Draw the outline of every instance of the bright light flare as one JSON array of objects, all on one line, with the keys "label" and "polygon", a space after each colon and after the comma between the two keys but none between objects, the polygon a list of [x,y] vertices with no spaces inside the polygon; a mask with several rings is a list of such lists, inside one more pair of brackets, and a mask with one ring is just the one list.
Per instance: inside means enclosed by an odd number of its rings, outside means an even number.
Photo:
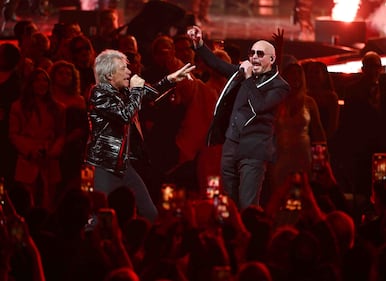
[{"label": "bright light flare", "polygon": [[[362,71],[361,66],[362,68],[362,63],[360,59],[352,61],[350,61],[338,64],[330,65],[327,66],[329,72],[334,73],[348,73],[346,74],[353,73],[359,73]],[[386,68],[386,56],[382,56],[381,59],[381,63],[385,70]]]},{"label": "bright light flare", "polygon": [[355,18],[361,1],[359,0],[334,0],[334,7],[332,11],[332,19],[347,22],[352,22]]}]

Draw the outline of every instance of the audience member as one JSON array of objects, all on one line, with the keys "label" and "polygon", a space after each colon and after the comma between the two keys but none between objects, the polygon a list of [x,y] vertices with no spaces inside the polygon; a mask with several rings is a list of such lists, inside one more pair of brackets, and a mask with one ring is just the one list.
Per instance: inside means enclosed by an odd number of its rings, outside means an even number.
[{"label": "audience member", "polygon": [[321,259],[321,245],[316,237],[311,232],[307,231],[300,231],[298,235],[294,239],[291,244],[289,251],[290,271],[288,276],[288,280],[313,280],[317,276],[318,272],[317,268],[323,263]]},{"label": "audience member", "polygon": [[260,262],[250,262],[243,264],[238,274],[238,281],[254,281],[261,280],[270,281],[274,280],[272,278],[269,270],[265,264]]},{"label": "audience member", "polygon": [[195,62],[195,54],[191,47],[191,41],[189,37],[185,34],[181,34],[173,37],[174,46],[175,50],[175,56],[179,59],[184,63],[189,63],[194,64]]},{"label": "audience member", "polygon": [[26,56],[30,59],[31,59],[34,65],[34,68],[41,68],[48,72],[49,72],[50,69],[53,63],[50,57],[50,52],[49,54],[50,46],[50,41],[47,35],[42,32],[35,32],[33,35],[32,33],[30,45],[27,51],[26,52]]},{"label": "audience member", "polygon": [[19,18],[16,14],[16,12],[20,2],[20,0],[11,0],[9,1],[4,1],[1,5],[1,25],[0,30],[2,33],[5,29],[7,23],[10,22],[14,21],[15,22],[19,20]]},{"label": "audience member", "polygon": [[133,269],[126,267],[117,269],[111,271],[105,279],[104,281],[140,281],[140,280],[136,273]]},{"label": "audience member", "polygon": [[56,199],[60,198],[63,193],[68,189],[73,188],[80,188],[81,184],[81,171],[84,160],[84,155],[88,134],[89,127],[87,115],[86,102],[84,98],[80,93],[80,80],[79,73],[73,64],[64,60],[59,60],[54,63],[51,69],[50,74],[52,82],[52,93],[54,98],[65,106],[66,129],[66,133],[63,151],[60,158],[60,164],[62,175],[62,180],[60,186],[56,195]]},{"label": "audience member", "polygon": [[96,53],[97,55],[101,52],[106,49],[117,49],[117,40],[119,35],[118,24],[118,11],[115,9],[104,9],[100,10],[99,17],[99,23],[98,27],[97,34],[89,36]]},{"label": "audience member", "polygon": [[[216,103],[222,89],[226,82],[226,78],[217,73],[214,69],[208,69],[209,80],[205,83],[198,79],[179,84],[176,88],[175,95],[175,103],[183,105],[184,113],[179,128],[174,139],[178,149],[178,165],[180,169],[176,174],[185,168],[186,179],[179,183],[190,189],[203,195],[207,186],[209,176],[220,176],[221,145],[215,145],[208,147],[206,141]],[[223,50],[215,50],[214,54],[225,61],[230,62],[229,56]]]},{"label": "audience member", "polygon": [[127,252],[133,264],[134,269],[138,272],[140,272],[145,252],[144,246],[148,235],[151,228],[151,223],[146,219],[142,217],[137,217],[127,221],[126,221],[122,228],[123,238]]},{"label": "audience member", "polygon": [[[202,108],[203,111],[204,109],[203,104],[210,107],[204,110],[209,112],[206,114],[202,113],[201,117],[205,126],[201,126],[201,131],[206,127],[206,131],[202,131],[205,136],[205,142],[199,149],[196,159],[196,166],[198,181],[198,187],[201,192],[205,190],[208,184],[208,176],[216,176],[221,174],[221,169],[220,165],[221,161],[222,144],[207,146],[207,136],[215,107],[216,101],[217,101],[226,82],[226,78],[221,75],[215,70],[203,64],[199,65],[203,71],[208,73],[209,79],[205,82],[206,90],[205,94],[206,96],[205,103],[199,104]],[[216,56],[227,62],[231,62],[231,61],[228,55],[225,51],[218,49],[213,51]]]},{"label": "audience member", "polygon": [[182,281],[186,281],[190,280],[186,278],[184,271],[180,268],[179,264],[172,260],[165,259],[161,259],[159,262],[155,263],[148,267],[143,270],[140,275],[140,281],[150,281],[165,280]]},{"label": "audience member", "polygon": [[[276,227],[289,224],[298,224],[301,219],[305,225],[309,226],[322,221],[325,219],[325,215],[321,210],[316,200],[311,188],[307,173],[305,172],[299,172],[287,176],[287,177],[281,186],[279,186],[275,193],[273,193],[265,209],[267,215],[274,220],[274,226]],[[295,219],[287,219],[293,214],[295,214]],[[294,200],[298,201],[298,205],[294,205]]]},{"label": "audience member", "polygon": [[312,4],[313,4],[311,0],[295,0],[293,15],[293,23],[296,24],[298,23],[300,27],[299,39],[305,41],[313,41],[314,39],[314,29],[313,24],[311,20],[312,10]]},{"label": "audience member", "polygon": [[22,81],[28,78],[34,68],[33,61],[27,57],[27,54],[31,44],[32,36],[34,33],[38,32],[38,27],[33,21],[29,20],[23,20],[17,22],[14,26],[13,31],[17,41],[17,45],[20,51],[21,57],[19,65],[19,70],[21,77]]},{"label": "audience member", "polygon": [[81,85],[80,86],[81,91],[81,95],[85,97],[87,103],[88,102],[89,92],[91,88],[95,83],[95,79],[93,69],[93,65],[95,58],[95,51],[89,38],[84,35],[77,35],[70,39],[68,47],[70,51],[70,57],[69,61],[73,63],[79,72]]},{"label": "audience member", "polygon": [[44,16],[48,16],[48,8],[47,10],[45,9],[47,4],[43,1],[41,0],[32,0],[28,2],[29,10],[30,8],[30,13],[33,15]]},{"label": "audience member", "polygon": [[16,152],[11,144],[8,136],[9,134],[9,116],[12,103],[20,97],[22,81],[17,67],[19,65],[21,57],[20,50],[14,45],[10,43],[2,43],[0,46],[0,121],[0,167],[0,177],[4,179],[4,184],[6,189],[11,186],[14,179],[14,170],[16,162]]},{"label": "audience member", "polygon": [[134,74],[141,75],[143,70],[143,65],[141,59],[142,57],[140,53],[139,53],[137,41],[135,37],[131,35],[121,34],[119,34],[117,40],[117,49],[126,55],[129,61],[129,68],[132,72]]},{"label": "audience member", "polygon": [[[33,197],[32,196],[31,191],[24,186],[16,183],[10,188],[8,192],[10,200],[11,200],[15,210],[19,216],[27,219],[31,211],[35,208],[34,203]],[[28,224],[28,219],[27,222]]]},{"label": "audience member", "polygon": [[338,101],[338,96],[334,88],[332,80],[325,63],[312,60],[302,63],[306,79],[307,87],[307,94],[314,98],[319,110],[321,123],[322,123],[326,136],[327,142],[333,138],[338,127],[340,112]]},{"label": "audience member", "polygon": [[254,261],[267,262],[267,251],[268,243],[271,237],[273,230],[273,223],[272,219],[267,216],[261,208],[254,206],[250,206],[241,211],[241,216],[243,223],[248,231],[251,235],[246,251],[245,258],[248,261]]},{"label": "audience member", "polygon": [[[158,178],[159,184],[158,190],[163,182],[167,181],[167,173],[177,165],[178,161],[178,148],[176,144],[176,135],[180,127],[182,119],[185,113],[185,109],[182,103],[178,102],[179,91],[183,95],[187,95],[192,93],[195,89],[185,85],[191,85],[191,80],[184,83],[182,85],[178,84],[169,90],[166,95],[155,101],[144,100],[143,107],[139,114],[144,125],[144,136],[148,149],[150,160],[153,170],[153,175]],[[169,73],[175,71],[183,65],[183,62],[175,56],[175,49],[173,39],[168,36],[159,36],[154,39],[151,46],[151,56],[152,60],[151,64],[146,65],[142,74],[145,79],[151,83],[154,83]],[[181,87],[184,90],[176,90]]]},{"label": "audience member", "polygon": [[373,280],[369,278],[371,277],[374,271],[374,265],[376,261],[376,250],[369,244],[357,238],[354,243],[354,247],[348,250],[344,257],[340,267],[341,276],[341,280],[345,281],[356,280]]},{"label": "audience member", "polygon": [[349,184],[347,191],[354,195],[356,210],[355,220],[357,224],[360,219],[360,214],[370,203],[370,198],[372,190],[372,157],[374,153],[386,152],[386,131],[382,129],[386,121],[386,80],[384,75],[381,75],[383,69],[380,56],[374,52],[367,52],[362,59],[362,73],[359,79],[346,87],[344,99],[344,106],[342,112],[342,117],[339,130],[339,143],[335,153],[339,158],[343,176]]},{"label": "audience member", "polygon": [[31,37],[35,32],[38,32],[38,29],[37,24],[30,20],[22,20],[20,21],[19,21],[14,25],[13,32],[16,38],[18,46],[19,47],[22,54],[23,56],[25,53],[28,49],[30,45]]},{"label": "audience member", "polygon": [[[196,239],[195,232],[191,232],[190,226],[183,216],[178,217],[172,216],[164,217],[160,216],[156,223],[152,225],[150,231],[148,231],[143,245],[144,253],[139,269],[141,277],[151,278],[155,278],[159,276],[158,274],[166,274],[159,266],[162,263],[169,268],[170,273],[181,275],[181,266],[184,266],[183,274],[186,274],[186,266],[187,260],[185,259],[190,250],[192,236]],[[175,266],[170,267],[169,262],[173,262]],[[175,278],[179,278],[176,275]]]},{"label": "audience member", "polygon": [[17,160],[15,174],[15,181],[26,186],[30,190],[33,195],[35,206],[52,207],[54,197],[56,190],[56,185],[61,181],[61,173],[59,165],[59,159],[61,155],[65,138],[65,118],[63,106],[53,98],[51,88],[51,79],[45,70],[39,69],[34,70],[24,86],[21,97],[17,101],[12,104],[10,115],[9,135],[12,145],[16,148],[17,154]]},{"label": "audience member", "polygon": [[342,256],[346,254],[347,251],[353,248],[355,240],[355,227],[354,223],[353,218],[346,213],[342,211],[336,210],[331,212],[326,215],[326,221],[331,227],[334,233],[338,243],[339,252]]},{"label": "audience member", "polygon": [[4,281],[21,280],[46,281],[45,277],[40,253],[34,241],[29,232],[28,227],[23,217],[21,217],[16,213],[5,215],[3,208],[3,205],[0,205],[0,215],[1,219],[0,228],[0,246],[1,250],[0,257],[0,280]]},{"label": "audience member", "polygon": [[112,191],[108,195],[108,206],[115,210],[117,217],[119,225],[122,229],[128,222],[136,217],[136,204],[134,195],[131,189],[126,188],[125,186],[121,186]]},{"label": "audience member", "polygon": [[131,53],[138,53],[139,51],[138,47],[138,43],[135,37],[135,36],[128,34],[119,34],[118,39],[118,50],[126,54],[126,52]]},{"label": "audience member", "polygon": [[294,172],[301,171],[306,172],[311,176],[311,144],[314,142],[326,142],[324,131],[320,121],[318,107],[314,99],[306,94],[306,84],[304,72],[301,66],[297,64],[289,64],[282,72],[283,77],[288,82],[291,87],[289,95],[279,108],[275,125],[277,136],[277,158],[276,162],[272,164],[270,194],[274,193],[277,187],[282,185],[289,175]]},{"label": "audience member", "polygon": [[[102,216],[98,214],[97,222],[90,231],[89,235],[85,235],[87,230],[86,226],[90,217],[92,209],[91,199],[88,192],[83,191],[79,189],[73,189],[67,191],[57,206],[52,216],[50,230],[40,234],[38,246],[41,252],[46,278],[47,281],[52,280],[60,281],[61,280],[96,280],[103,281],[104,279],[111,270],[125,266],[132,268],[131,262],[124,248],[121,234],[114,211],[109,212],[112,216],[108,224],[103,224]],[[106,227],[108,227],[109,236],[105,236],[106,232]]]},{"label": "audience member", "polygon": [[50,38],[50,56],[53,61],[60,60],[71,60],[71,54],[69,44],[72,38],[83,34],[80,27],[78,23],[56,23],[53,27]]},{"label": "audience member", "polygon": [[377,260],[374,266],[375,270],[373,271],[375,271],[374,276],[375,274],[375,279],[372,280],[381,281],[386,279],[386,266],[385,268],[386,262],[386,244],[385,244],[380,247],[377,253]]},{"label": "audience member", "polygon": [[385,217],[386,213],[386,190],[384,182],[378,182],[374,184],[373,194],[374,206],[374,214],[369,218],[365,216],[363,222],[359,225],[357,229],[357,233],[361,239],[367,241],[377,248],[382,246],[386,241],[385,223],[386,223]]},{"label": "audience member", "polygon": [[179,59],[175,55],[175,48],[174,43],[172,37],[165,35],[155,37],[151,45],[151,62],[149,65],[145,65],[143,76],[151,83],[155,82],[162,78],[165,74],[176,70],[185,64]]},{"label": "audience member", "polygon": [[341,187],[336,180],[334,175],[329,161],[325,161],[318,169],[314,169],[311,176],[310,181],[311,187],[316,199],[318,204],[323,212],[328,213],[335,210],[338,210],[352,214],[351,213],[352,210],[349,207],[349,202],[345,197],[344,192]]},{"label": "audience member", "polygon": [[209,24],[211,21],[208,14],[209,14],[209,9],[211,5],[212,0],[193,0],[191,6],[192,4],[192,11],[195,18],[195,24],[199,26],[203,24]]},{"label": "audience member", "polygon": [[326,220],[326,214],[322,212],[311,189],[307,174],[305,172],[294,174],[287,178],[286,182],[278,188],[269,201],[266,210],[267,214],[273,218],[275,228],[282,225],[294,225],[300,231],[307,231],[316,237],[321,246],[321,262],[328,262],[336,263],[339,259],[339,251],[334,233]]},{"label": "audience member", "polygon": [[190,281],[197,281],[207,279],[211,280],[209,277],[216,273],[216,270],[226,270],[229,277],[230,273],[230,258],[225,247],[223,239],[220,235],[216,235],[212,233],[203,233],[197,241],[197,244],[193,245],[192,249],[189,256],[189,260],[187,270],[187,275]]},{"label": "audience member", "polygon": [[241,61],[241,50],[239,45],[235,43],[225,42],[224,47],[224,51],[230,56],[232,65],[233,64],[239,64]]},{"label": "audience member", "polygon": [[296,237],[298,235],[299,231],[295,226],[291,225],[286,225],[279,227],[273,231],[267,245],[267,250],[266,263],[271,273],[274,280],[286,280],[290,270],[290,260],[289,253],[292,242]]}]

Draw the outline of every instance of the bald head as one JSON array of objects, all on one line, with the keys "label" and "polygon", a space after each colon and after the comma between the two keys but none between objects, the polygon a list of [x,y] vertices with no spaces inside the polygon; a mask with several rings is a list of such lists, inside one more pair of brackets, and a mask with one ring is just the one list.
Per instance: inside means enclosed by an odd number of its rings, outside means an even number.
[{"label": "bald head", "polygon": [[373,51],[369,51],[363,56],[362,60],[362,64],[364,67],[369,66],[380,66],[381,64],[381,58],[377,53]]},{"label": "bald head", "polygon": [[253,46],[261,46],[262,50],[263,50],[267,53],[269,53],[275,55],[275,49],[273,45],[269,42],[264,40],[260,40],[256,42],[255,42]]},{"label": "bald head", "polygon": [[265,73],[272,70],[272,65],[274,64],[276,57],[275,49],[273,45],[270,43],[264,40],[259,40],[253,44],[251,49],[248,54],[249,56],[249,60],[253,67],[252,66],[252,71],[255,75],[259,75],[263,73]]},{"label": "bald head", "polygon": [[381,58],[376,52],[370,51],[363,56],[362,61],[362,71],[369,81],[374,82],[378,80],[380,75],[382,71],[382,65]]}]

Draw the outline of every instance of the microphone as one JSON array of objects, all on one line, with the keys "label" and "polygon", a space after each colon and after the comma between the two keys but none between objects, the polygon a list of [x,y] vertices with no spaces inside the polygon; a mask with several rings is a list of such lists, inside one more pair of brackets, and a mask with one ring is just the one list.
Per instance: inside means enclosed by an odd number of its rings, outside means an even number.
[{"label": "microphone", "polygon": [[244,68],[239,68],[235,77],[237,77],[238,80],[244,80],[245,78],[245,72]]},{"label": "microphone", "polygon": [[245,72],[244,68],[239,68],[237,72],[237,76],[240,77],[245,77]]},{"label": "microphone", "polygon": [[146,83],[145,83],[143,87],[145,92],[145,96],[146,96],[154,100],[154,99],[158,98],[158,97],[160,94],[157,89],[156,89],[150,85]]}]

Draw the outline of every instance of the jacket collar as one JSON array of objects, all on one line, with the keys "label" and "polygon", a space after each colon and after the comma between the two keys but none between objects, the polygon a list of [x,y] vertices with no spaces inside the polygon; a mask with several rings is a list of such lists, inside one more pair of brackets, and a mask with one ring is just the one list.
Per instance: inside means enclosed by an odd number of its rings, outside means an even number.
[{"label": "jacket collar", "polygon": [[99,85],[100,89],[105,90],[110,92],[114,92],[118,93],[119,92],[118,89],[117,89],[110,84],[108,83],[99,82],[101,83],[98,83],[98,87]]},{"label": "jacket collar", "polygon": [[271,80],[278,75],[278,71],[276,66],[273,66],[271,70],[267,72],[261,74],[252,78],[254,81],[257,87],[259,88],[270,81]]}]

